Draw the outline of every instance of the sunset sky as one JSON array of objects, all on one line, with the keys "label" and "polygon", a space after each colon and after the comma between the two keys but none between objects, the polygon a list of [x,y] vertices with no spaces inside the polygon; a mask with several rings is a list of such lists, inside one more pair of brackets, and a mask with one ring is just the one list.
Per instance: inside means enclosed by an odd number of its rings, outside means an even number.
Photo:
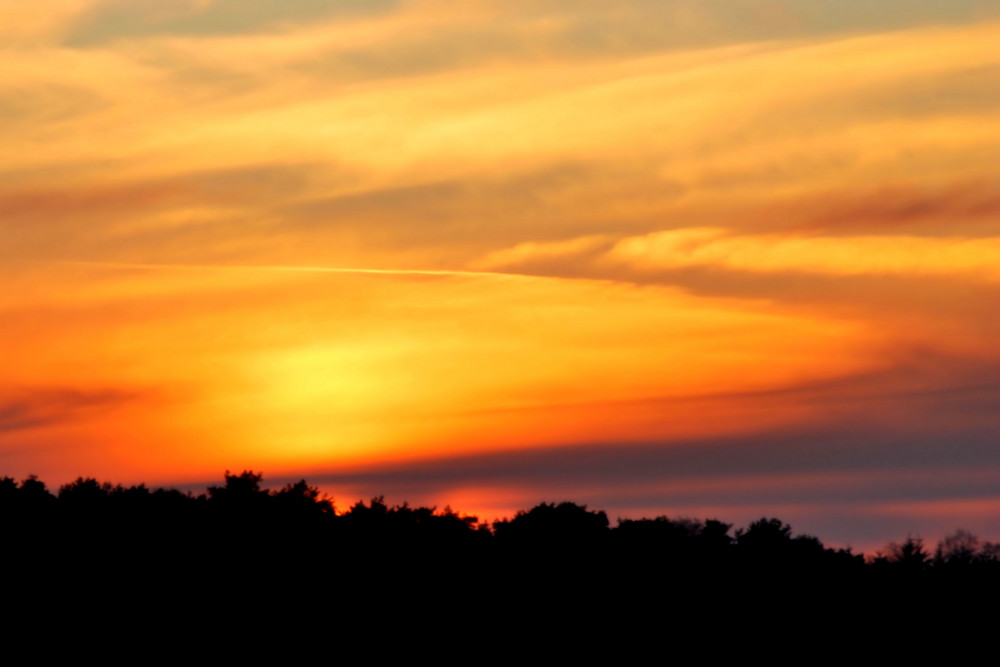
[{"label": "sunset sky", "polygon": [[274,484],[304,477],[330,493],[342,509],[363,496],[452,507],[492,520],[543,501],[573,500],[618,516],[692,516],[740,523],[773,515],[834,545],[869,549],[917,533],[932,541],[959,527],[1000,541],[1000,5],[994,0],[573,0],[33,0],[0,3],[0,476],[39,475],[52,489],[81,475],[116,482],[203,488],[229,470],[257,469]]}]

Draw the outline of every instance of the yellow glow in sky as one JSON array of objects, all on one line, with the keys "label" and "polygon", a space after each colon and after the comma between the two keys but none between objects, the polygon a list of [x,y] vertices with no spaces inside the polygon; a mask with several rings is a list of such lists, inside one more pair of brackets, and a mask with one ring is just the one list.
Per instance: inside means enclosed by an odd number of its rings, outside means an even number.
[{"label": "yellow glow in sky", "polygon": [[[832,470],[792,470],[784,480],[876,464],[848,456],[859,441],[882,447],[903,431],[930,440],[913,465],[949,466],[946,442],[971,443],[962,468],[989,466],[994,376],[1000,365],[997,268],[1000,251],[1000,47],[1000,15],[990,1],[918,0],[903,10],[809,0],[750,3],[588,3],[480,1],[447,6],[428,0],[312,3],[259,0],[159,3],[86,0],[40,0],[0,7],[0,120],[6,132],[0,147],[0,460],[10,474],[69,479],[91,474],[154,482],[214,479],[221,470],[260,467],[272,474],[426,463],[502,453],[642,445],[657,451],[696,441],[806,432],[819,439],[845,424],[855,429],[815,456]],[[783,471],[788,457],[761,444],[760,460]]]}]

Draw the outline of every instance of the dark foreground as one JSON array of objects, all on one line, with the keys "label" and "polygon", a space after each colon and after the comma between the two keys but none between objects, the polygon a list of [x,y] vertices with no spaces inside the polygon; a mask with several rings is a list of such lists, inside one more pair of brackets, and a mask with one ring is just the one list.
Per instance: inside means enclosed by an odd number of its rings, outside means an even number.
[{"label": "dark foreground", "polygon": [[[113,486],[82,478],[52,494],[38,479],[0,479],[0,519],[3,529],[2,560],[7,599],[34,614],[47,614],[87,628],[103,617],[134,629],[140,618],[150,620],[149,632],[187,627],[188,633],[238,633],[245,641],[263,636],[343,628],[367,638],[377,629],[423,636],[434,628],[441,636],[424,640],[468,644],[493,634],[516,632],[553,647],[551,632],[571,633],[573,650],[606,650],[609,633],[634,633],[643,639],[682,632],[705,639],[714,633],[751,632],[761,628],[795,628],[800,637],[850,631],[855,640],[876,622],[912,634],[997,621],[994,601],[1000,585],[1000,548],[959,531],[931,550],[913,538],[868,557],[826,547],[815,537],[796,535],[781,520],[764,518],[740,530],[717,520],[667,519],[622,520],[612,528],[605,514],[570,503],[543,504],[491,525],[446,509],[385,505],[378,497],[341,513],[304,481],[277,491],[262,490],[260,475],[244,471],[198,497],[173,490]],[[371,644],[370,651],[395,650],[392,639]]]}]

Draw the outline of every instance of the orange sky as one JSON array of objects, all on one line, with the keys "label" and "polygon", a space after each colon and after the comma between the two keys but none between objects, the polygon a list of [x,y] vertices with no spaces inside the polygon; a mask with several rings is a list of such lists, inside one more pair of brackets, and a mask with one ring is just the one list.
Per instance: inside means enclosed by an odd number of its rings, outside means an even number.
[{"label": "orange sky", "polygon": [[303,0],[39,0],[0,7],[0,285],[0,475],[38,474],[53,487],[79,476],[158,484],[216,483],[225,469],[257,468],[273,479],[308,477],[344,499],[373,494],[497,515],[540,501],[567,498],[622,514],[710,514],[738,522],[769,512],[834,542],[861,544],[962,527],[1000,538],[1000,382],[1000,161],[1000,9],[985,0],[891,0],[852,8],[827,0],[563,2],[389,0],[314,2]]}]

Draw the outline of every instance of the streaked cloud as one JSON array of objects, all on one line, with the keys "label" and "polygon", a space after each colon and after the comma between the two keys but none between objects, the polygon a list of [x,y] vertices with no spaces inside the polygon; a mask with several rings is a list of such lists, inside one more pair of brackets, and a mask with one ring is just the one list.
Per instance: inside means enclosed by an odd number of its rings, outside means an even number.
[{"label": "streaked cloud", "polygon": [[742,271],[839,274],[843,275],[872,274],[956,276],[972,280],[997,281],[1000,277],[1000,269],[996,261],[1000,254],[1000,238],[927,238],[908,236],[873,236],[805,237],[769,235],[743,236],[729,234],[725,229],[693,228],[666,231],[620,240],[606,255],[607,261],[624,263],[640,269],[672,269],[696,266],[710,266]]},{"label": "streaked cloud", "polygon": [[91,389],[82,391],[70,388],[43,387],[10,391],[0,399],[0,434],[24,429],[39,428],[67,421],[76,420],[102,410],[135,400],[139,392],[127,392],[117,389],[103,391]]},{"label": "streaked cloud", "polygon": [[132,39],[161,34],[180,35],[201,35],[236,34],[284,27],[293,24],[336,17],[376,14],[391,10],[399,4],[396,0],[288,0],[276,4],[267,0],[174,0],[170,3],[154,2],[143,0],[105,0],[93,3],[93,8],[78,18],[66,40],[73,46],[90,46],[118,39]]},{"label": "streaked cloud", "polygon": [[608,245],[608,238],[598,235],[548,243],[528,242],[522,243],[512,248],[496,251],[473,263],[474,267],[489,269],[504,268],[542,261],[558,260],[562,258],[570,257],[577,260],[584,254],[591,253]]},{"label": "streaked cloud", "polygon": [[[274,474],[337,469],[378,471],[387,484],[450,460],[461,470],[431,480],[474,503],[476,486],[512,500],[545,483],[617,507],[773,507],[807,518],[824,514],[883,526],[927,502],[992,508],[992,495],[962,495],[960,480],[980,462],[975,489],[992,475],[993,373],[1000,360],[996,256],[999,250],[1000,12],[987,0],[896,0],[848,5],[827,0],[563,2],[559,0],[338,2],[39,0],[0,8],[0,117],[7,132],[0,151],[0,353],[5,365],[0,387],[0,455],[13,473],[123,475],[152,482],[216,478],[219,470],[258,467]],[[551,462],[582,447],[600,463],[563,476]],[[916,490],[938,468],[950,481],[933,498]],[[872,479],[892,468],[895,492],[880,495]],[[490,485],[489,468],[518,470]],[[947,463],[956,446],[962,465]]]}]

